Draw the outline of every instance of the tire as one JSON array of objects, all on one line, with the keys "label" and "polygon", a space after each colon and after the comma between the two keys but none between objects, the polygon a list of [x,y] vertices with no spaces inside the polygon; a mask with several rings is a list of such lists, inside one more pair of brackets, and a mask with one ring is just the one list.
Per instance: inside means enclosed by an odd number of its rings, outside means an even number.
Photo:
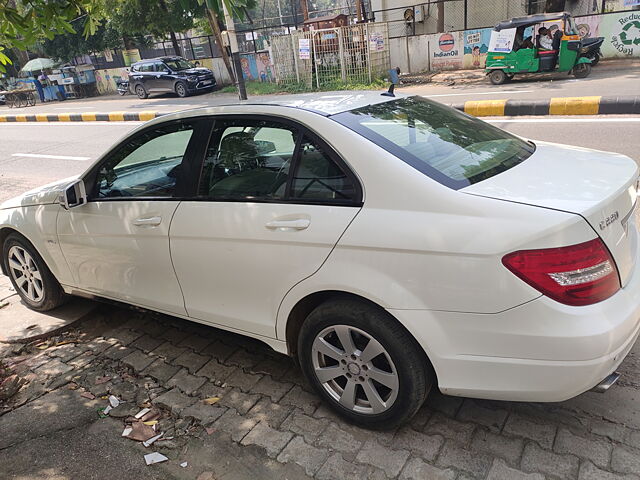
[{"label": "tire", "polygon": [[[315,308],[303,323],[298,340],[298,358],[304,375],[320,396],[348,421],[364,427],[382,430],[391,429],[409,420],[423,404],[434,381],[434,375],[424,352],[406,330],[393,318],[383,310],[360,301],[346,298],[328,301]],[[340,338],[353,342],[351,347],[343,347]],[[368,359],[368,346],[379,353]],[[388,382],[386,386],[377,380]],[[319,375],[327,375],[321,380]]]},{"label": "tire", "polygon": [[507,76],[504,71],[500,70],[492,70],[489,75],[489,78],[492,84],[497,85],[499,85],[505,83]]},{"label": "tire", "polygon": [[29,106],[35,106],[36,101],[33,93],[29,93],[27,97],[27,101]]},{"label": "tire", "polygon": [[137,86],[136,84],[135,91],[136,95],[141,99],[146,99],[148,98],[148,94],[145,89],[143,85],[139,84]]},{"label": "tire", "polygon": [[176,83],[174,89],[176,94],[181,98],[186,98],[189,94],[185,83],[181,81],[177,82]]},{"label": "tire", "polygon": [[2,258],[12,284],[24,303],[30,308],[37,311],[47,311],[55,308],[63,304],[66,298],[62,288],[49,269],[44,261],[32,245],[25,238],[18,234],[13,233],[7,236],[2,249]]},{"label": "tire", "polygon": [[581,63],[576,65],[573,69],[573,75],[577,78],[585,78],[590,74],[591,70],[591,64],[587,63]]}]

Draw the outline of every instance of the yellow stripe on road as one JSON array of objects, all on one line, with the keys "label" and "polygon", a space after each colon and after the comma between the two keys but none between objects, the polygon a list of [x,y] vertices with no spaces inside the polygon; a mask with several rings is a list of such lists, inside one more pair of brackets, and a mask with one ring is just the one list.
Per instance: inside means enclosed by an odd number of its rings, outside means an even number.
[{"label": "yellow stripe on road", "polygon": [[96,113],[92,112],[84,112],[86,113],[81,113],[82,122],[83,121],[96,121]]},{"label": "yellow stripe on road", "polygon": [[109,112],[108,115],[109,121],[124,121],[124,113],[126,112]]},{"label": "yellow stripe on road", "polygon": [[62,113],[58,114],[58,121],[62,122],[64,121],[69,122],[70,120],[70,113]]},{"label": "yellow stripe on road", "polygon": [[477,117],[484,116],[504,116],[505,105],[508,100],[504,99],[502,100],[494,100],[472,101],[465,102],[464,107],[464,112]]},{"label": "yellow stripe on road", "polygon": [[22,114],[20,114],[15,116],[16,122],[26,122],[27,120],[26,115]]},{"label": "yellow stripe on road", "polygon": [[0,118],[0,122],[7,122],[7,117],[5,115],[1,115]]},{"label": "yellow stripe on road", "polygon": [[45,122],[49,121],[48,119],[48,115],[43,113],[40,113],[35,115],[37,123],[38,122]]},{"label": "yellow stripe on road", "polygon": [[599,112],[599,107],[601,96],[589,96],[585,97],[569,97],[551,98],[549,108],[549,115],[597,115]]}]

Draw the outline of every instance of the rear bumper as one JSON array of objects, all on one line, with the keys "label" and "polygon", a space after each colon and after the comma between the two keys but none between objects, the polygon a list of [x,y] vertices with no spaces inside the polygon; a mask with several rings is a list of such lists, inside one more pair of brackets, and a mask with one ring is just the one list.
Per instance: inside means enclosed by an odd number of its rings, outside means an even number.
[{"label": "rear bumper", "polygon": [[561,304],[543,296],[519,306],[497,314],[482,314],[428,311],[422,310],[390,310],[414,335],[424,348],[432,362],[437,375],[440,389],[444,394],[501,400],[550,402],[566,400],[591,389],[616,369],[632,348],[640,333],[640,258],[638,258],[632,275],[626,287],[604,302],[584,307],[572,307]]}]

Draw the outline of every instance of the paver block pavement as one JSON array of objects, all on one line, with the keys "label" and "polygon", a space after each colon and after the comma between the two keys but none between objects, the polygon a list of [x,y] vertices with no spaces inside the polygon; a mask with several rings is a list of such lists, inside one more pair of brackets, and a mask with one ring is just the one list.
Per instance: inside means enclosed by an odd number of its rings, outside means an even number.
[{"label": "paver block pavement", "polygon": [[190,417],[195,419],[206,426],[211,424],[223,415],[227,410],[226,408],[213,405],[209,405],[202,402],[198,402],[186,408],[180,413],[181,417],[189,418]]},{"label": "paver block pavement", "polygon": [[[565,453],[572,454],[591,461],[597,466],[607,468],[611,456],[612,446],[607,440],[592,438],[585,438],[575,435],[567,429],[561,428],[558,432],[555,442],[554,450],[558,453]],[[637,453],[640,457],[640,452]]]},{"label": "paver block pavement", "polygon": [[256,403],[262,398],[257,394],[247,394],[235,389],[233,389],[221,397],[220,403],[236,410],[239,414],[244,415],[256,405]]},{"label": "paver block pavement", "polygon": [[197,371],[209,361],[211,357],[204,356],[191,351],[185,351],[172,362],[183,367],[185,367],[190,373],[194,373]]},{"label": "paver block pavement", "polygon": [[328,451],[324,449],[318,449],[306,443],[302,437],[297,436],[292,439],[278,456],[277,460],[282,463],[293,462],[304,468],[307,475],[313,476],[327,459],[328,455]]},{"label": "paver block pavement", "polygon": [[173,389],[165,393],[154,399],[154,403],[169,410],[173,413],[179,414],[184,409],[194,404],[198,400],[184,394],[177,388],[173,388]]},{"label": "paver block pavement", "polygon": [[578,480],[640,480],[640,475],[626,474],[619,474],[613,473],[600,469],[588,461],[583,461],[579,469]]},{"label": "paver block pavement", "polygon": [[256,424],[257,420],[239,415],[235,410],[229,409],[226,413],[221,416],[214,424],[215,427],[230,434],[233,441],[240,442],[245,435],[249,433]]},{"label": "paver block pavement", "polygon": [[614,449],[612,454],[611,465],[612,470],[622,473],[640,474],[640,450],[633,448],[620,446],[616,446]]},{"label": "paver block pavement", "polygon": [[449,439],[445,444],[437,460],[436,465],[443,467],[453,467],[471,474],[476,477],[480,477],[486,474],[491,464],[491,456],[464,449]]},{"label": "paver block pavement", "polygon": [[172,377],[166,384],[169,387],[178,387],[183,392],[188,395],[192,394],[196,391],[207,381],[205,377],[200,377],[192,375],[185,369],[183,368]]},{"label": "paver block pavement", "polygon": [[428,435],[415,431],[409,426],[404,426],[396,434],[393,440],[393,444],[394,448],[411,450],[415,454],[429,461],[434,461],[444,443],[444,438],[439,435]]},{"label": "paver block pavement", "polygon": [[254,427],[241,441],[241,445],[257,445],[266,449],[268,456],[274,458],[280,453],[292,438],[293,434],[289,432],[282,432],[274,429],[264,422],[260,421]]},{"label": "paver block pavement", "polygon": [[449,418],[441,413],[436,413],[431,418],[423,431],[428,434],[439,434],[446,438],[456,441],[456,442],[464,445],[469,444],[476,424],[463,422]]},{"label": "paver block pavement", "polygon": [[556,425],[536,422],[529,418],[516,414],[512,414],[508,418],[504,428],[504,432],[513,435],[524,437],[535,441],[545,448],[551,449],[555,438],[557,427]]},{"label": "paver block pavement", "polygon": [[524,443],[523,439],[515,437],[507,437],[493,433],[479,427],[474,434],[471,445],[471,449],[477,451],[490,454],[497,457],[504,459],[512,466],[516,465],[522,454],[524,447]]},{"label": "paver block pavement", "polygon": [[571,479],[575,478],[578,472],[579,462],[578,458],[572,455],[562,455],[544,450],[534,443],[528,443],[525,447],[521,463],[521,469],[527,472],[538,472],[558,477],[564,479]]},{"label": "paver block pavement", "polygon": [[544,475],[537,473],[526,473],[511,467],[507,465],[505,461],[501,459],[495,459],[487,476],[487,480],[545,480]]},{"label": "paver block pavement", "polygon": [[302,436],[307,443],[312,444],[320,435],[329,423],[329,421],[325,419],[317,419],[304,414],[297,410],[295,410],[290,414],[282,424],[281,428]]},{"label": "paver block pavement", "polygon": [[146,375],[148,375],[162,383],[166,383],[170,379],[180,370],[180,367],[168,364],[163,359],[157,359],[142,372]]},{"label": "paver block pavement", "polygon": [[400,480],[453,480],[456,478],[457,474],[453,469],[440,469],[418,458],[411,458],[406,464],[399,477]]},{"label": "paver block pavement", "polygon": [[122,363],[130,367],[137,373],[141,372],[153,362],[154,358],[147,354],[138,350],[133,350],[130,354],[123,358],[122,359]]},{"label": "paver block pavement", "polygon": [[356,457],[357,461],[374,466],[384,471],[388,477],[394,477],[399,474],[409,456],[408,450],[392,450],[379,445],[376,440],[368,440],[358,453]]}]

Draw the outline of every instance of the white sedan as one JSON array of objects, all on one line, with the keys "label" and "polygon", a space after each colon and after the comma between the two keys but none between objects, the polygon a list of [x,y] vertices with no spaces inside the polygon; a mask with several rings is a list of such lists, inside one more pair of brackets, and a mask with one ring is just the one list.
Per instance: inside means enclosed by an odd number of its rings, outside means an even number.
[{"label": "white sedan", "polygon": [[364,93],[318,97],[276,104],[222,106],[170,114],[144,124],[113,147],[79,177],[34,190],[1,205],[0,216],[2,267],[27,306],[42,311],[57,307],[69,294],[111,299],[222,328],[262,340],[280,352],[297,356],[306,377],[324,399],[349,420],[372,428],[390,428],[414,416],[433,387],[448,395],[520,401],[562,401],[595,387],[605,389],[617,379],[615,371],[634,344],[640,329],[640,251],[636,215],[639,168],[626,156],[523,139],[425,98]]}]

